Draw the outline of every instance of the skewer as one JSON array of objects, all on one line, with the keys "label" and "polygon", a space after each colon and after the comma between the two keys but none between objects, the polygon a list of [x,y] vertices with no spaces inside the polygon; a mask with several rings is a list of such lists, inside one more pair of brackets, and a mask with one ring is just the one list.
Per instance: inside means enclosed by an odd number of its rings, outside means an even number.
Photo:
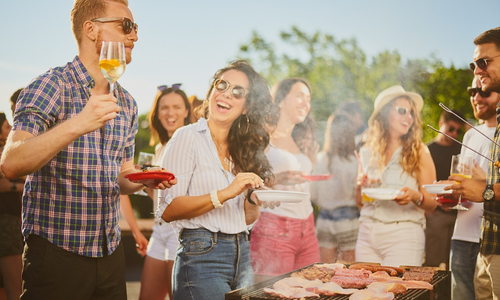
[{"label": "skewer", "polygon": [[453,114],[454,115],[467,124],[473,129],[480,133],[482,135],[489,140],[495,144],[500,147],[500,144],[497,143],[489,137],[479,130],[469,122],[464,119],[441,103],[438,105],[446,111]]},{"label": "skewer", "polygon": [[452,137],[434,128],[430,125],[428,124],[427,126],[433,130],[448,137],[449,138],[460,144],[466,148],[477,154],[482,157],[493,163],[496,167],[500,168],[500,161],[494,161],[491,159],[473,149],[459,141]]}]

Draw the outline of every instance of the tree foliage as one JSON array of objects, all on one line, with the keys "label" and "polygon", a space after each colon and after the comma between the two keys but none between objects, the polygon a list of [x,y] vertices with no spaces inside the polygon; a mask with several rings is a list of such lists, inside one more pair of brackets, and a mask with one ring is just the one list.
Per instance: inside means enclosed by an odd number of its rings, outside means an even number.
[{"label": "tree foliage", "polygon": [[[332,35],[319,32],[308,34],[294,26],[288,31],[280,32],[280,44],[276,45],[267,41],[254,30],[248,43],[240,45],[239,58],[247,59],[268,81],[271,85],[286,77],[304,77],[310,82],[312,89],[312,98],[311,109],[321,133],[328,117],[341,104],[349,100],[357,100],[364,111],[366,121],[373,110],[373,103],[376,97],[383,89],[395,85],[402,85],[406,90],[418,92],[424,99],[423,124],[436,124],[442,110],[439,106],[440,101],[450,108],[459,109],[468,119],[473,117],[466,90],[472,79],[472,74],[469,70],[457,69],[453,66],[448,69],[435,57],[403,61],[398,51],[384,51],[369,59],[365,53],[358,45],[356,39],[346,39],[338,40]],[[436,135],[433,131],[424,129],[424,141],[428,141]]]}]

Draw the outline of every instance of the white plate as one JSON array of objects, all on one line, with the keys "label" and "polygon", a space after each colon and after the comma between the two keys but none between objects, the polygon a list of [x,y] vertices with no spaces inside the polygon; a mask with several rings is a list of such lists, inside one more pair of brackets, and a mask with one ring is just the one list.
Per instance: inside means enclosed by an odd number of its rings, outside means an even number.
[{"label": "white plate", "polygon": [[309,194],[308,193],[292,191],[274,190],[255,190],[254,192],[257,196],[260,201],[274,201],[294,203],[298,203],[308,198]]},{"label": "white plate", "polygon": [[379,188],[367,188],[369,189],[364,189],[362,190],[362,194],[364,194],[370,198],[372,198],[378,200],[394,200],[395,197],[404,194],[397,189]]},{"label": "white plate", "polygon": [[429,193],[436,194],[451,194],[452,192],[452,190],[444,190],[444,187],[452,185],[453,184],[449,183],[447,184],[435,184],[423,185],[423,186]]}]

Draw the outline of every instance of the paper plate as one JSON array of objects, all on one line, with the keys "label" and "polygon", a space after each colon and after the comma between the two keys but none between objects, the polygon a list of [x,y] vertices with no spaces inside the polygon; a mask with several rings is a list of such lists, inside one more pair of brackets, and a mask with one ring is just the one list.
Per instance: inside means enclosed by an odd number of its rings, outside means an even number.
[{"label": "paper plate", "polygon": [[322,181],[327,180],[333,177],[333,175],[331,174],[326,174],[322,175],[303,175],[301,176],[309,181]]},{"label": "paper plate", "polygon": [[453,184],[450,183],[446,184],[433,184],[425,185],[421,186],[424,187],[429,193],[436,194],[451,194],[452,192],[452,190],[444,190],[444,187],[452,185]]},{"label": "paper plate", "polygon": [[394,200],[395,197],[404,194],[397,189],[379,188],[370,188],[366,189],[363,189],[361,193],[371,198],[378,200]]},{"label": "paper plate", "polygon": [[260,201],[277,201],[285,203],[285,202],[294,203],[298,203],[308,198],[309,194],[308,193],[292,191],[272,190],[255,190],[254,192],[257,196]]},{"label": "paper plate", "polygon": [[175,178],[174,174],[168,172],[162,171],[144,171],[146,172],[141,172],[129,174],[124,176],[130,181],[136,183],[140,183],[148,185],[151,184],[157,184],[161,182],[166,180],[169,181]]}]

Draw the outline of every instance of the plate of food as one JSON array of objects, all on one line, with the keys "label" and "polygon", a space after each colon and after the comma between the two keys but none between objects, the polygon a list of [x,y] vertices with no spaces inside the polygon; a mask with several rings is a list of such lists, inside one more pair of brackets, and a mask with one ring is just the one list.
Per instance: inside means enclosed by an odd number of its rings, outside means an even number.
[{"label": "plate of food", "polygon": [[136,183],[141,183],[147,185],[153,184],[157,184],[163,181],[169,181],[175,178],[175,175],[171,173],[166,171],[162,168],[161,170],[155,170],[153,171],[145,170],[141,172],[129,174],[124,176],[130,181]]},{"label": "plate of food", "polygon": [[404,193],[397,189],[381,188],[368,188],[362,190],[362,194],[366,195],[367,197],[372,198],[376,200],[394,200],[394,198]]},{"label": "plate of food", "polygon": [[448,183],[446,184],[431,184],[421,186],[424,187],[429,193],[436,194],[451,194],[452,192],[452,190],[444,190],[444,186],[445,187],[452,185],[452,183]]},{"label": "plate of food", "polygon": [[333,177],[333,175],[331,174],[323,174],[321,175],[302,175],[302,177],[309,181],[322,181],[327,180]]},{"label": "plate of food", "polygon": [[254,192],[257,196],[260,201],[278,201],[284,203],[297,203],[301,202],[306,199],[309,195],[308,193],[292,191],[274,190],[255,190]]}]

